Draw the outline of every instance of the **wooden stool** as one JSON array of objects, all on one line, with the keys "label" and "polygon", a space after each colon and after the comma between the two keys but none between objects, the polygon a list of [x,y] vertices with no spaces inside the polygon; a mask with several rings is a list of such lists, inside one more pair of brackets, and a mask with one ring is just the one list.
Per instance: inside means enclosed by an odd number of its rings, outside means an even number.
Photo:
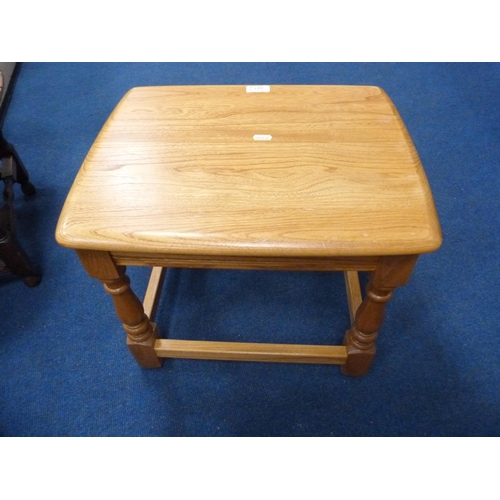
[{"label": "wooden stool", "polygon": [[[345,375],[365,375],[375,353],[375,339],[383,321],[384,309],[395,288],[406,283],[420,254],[434,251],[441,245],[441,234],[432,196],[421,162],[402,121],[388,96],[377,86],[276,86],[183,86],[135,88],[128,92],[108,119],[78,173],[61,214],[56,233],[58,244],[75,249],[88,274],[104,283],[127,334],[127,344],[141,367],[161,367],[162,357],[182,358],[340,364]],[[244,269],[344,271],[352,323],[341,346],[216,342],[161,339],[157,326],[152,321],[164,272],[167,267]],[[125,270],[127,265],[154,267],[143,305],[133,292]],[[357,271],[372,271],[364,299],[361,295]]]}]

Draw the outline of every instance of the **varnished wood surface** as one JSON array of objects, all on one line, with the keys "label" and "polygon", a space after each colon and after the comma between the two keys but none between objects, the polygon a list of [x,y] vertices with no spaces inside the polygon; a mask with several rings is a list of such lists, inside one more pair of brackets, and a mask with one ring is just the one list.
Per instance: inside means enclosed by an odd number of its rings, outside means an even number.
[{"label": "varnished wood surface", "polygon": [[404,256],[393,256],[381,258],[376,270],[371,274],[364,298],[356,311],[351,327],[346,333],[344,340],[344,344],[347,348],[348,357],[341,370],[344,375],[359,376],[366,374],[373,360],[376,350],[375,342],[383,322],[386,304],[391,298],[396,287],[405,285],[411,274],[418,257],[417,255],[406,255]]},{"label": "varnished wood surface", "polygon": [[358,272],[354,271],[345,271],[344,274],[347,295],[351,325],[354,321],[355,315],[362,301],[362,297],[359,280]]},{"label": "varnished wood surface", "polygon": [[[395,108],[384,92],[376,87],[350,86],[271,86],[269,93],[248,93],[245,86],[146,87],[132,89],[122,100],[105,125],[81,168],[67,199],[56,232],[57,242],[66,247],[113,251],[218,256],[284,256],[315,257],[417,254],[437,250],[442,240],[432,197],[419,157]],[[254,140],[254,135],[271,135],[271,140]]]},{"label": "varnished wood surface", "polygon": [[375,269],[379,261],[379,257],[364,256],[360,257],[306,257],[274,256],[267,257],[255,256],[217,256],[168,254],[158,253],[153,254],[142,252],[137,253],[117,252],[112,252],[112,256],[117,264],[128,266],[150,266],[213,269],[242,269],[265,270],[283,270],[334,271],[355,270],[370,271]]},{"label": "varnished wood surface", "polygon": [[158,329],[155,324],[150,322],[149,318],[144,312],[144,308],[142,303],[135,294],[130,286],[130,279],[125,273],[125,267],[117,265],[108,252],[98,251],[77,250],[77,254],[82,264],[90,276],[97,279],[103,283],[105,291],[110,295],[113,301],[117,317],[122,323],[124,329],[127,334],[127,344],[138,364],[145,368],[159,368],[163,361],[158,358],[154,350],[155,341],[160,335]]},{"label": "varnished wood surface", "polygon": [[148,284],[143,304],[144,312],[150,321],[154,321],[161,293],[161,291],[166,275],[167,269],[162,267],[153,267]]},{"label": "varnished wood surface", "polygon": [[347,350],[345,346],[331,346],[288,344],[276,344],[254,343],[200,341],[165,339],[156,339],[155,352],[158,357],[195,359],[245,361],[278,362],[322,364],[345,364],[347,357]]}]

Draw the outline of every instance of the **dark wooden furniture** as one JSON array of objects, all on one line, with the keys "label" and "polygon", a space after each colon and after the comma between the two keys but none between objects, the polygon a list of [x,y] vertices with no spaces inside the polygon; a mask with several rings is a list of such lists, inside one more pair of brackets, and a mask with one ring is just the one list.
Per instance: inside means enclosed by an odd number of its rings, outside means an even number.
[{"label": "dark wooden furniture", "polygon": [[[141,367],[159,367],[164,357],[233,360],[340,364],[345,375],[358,376],[367,373],[375,353],[375,341],[383,320],[384,310],[395,288],[406,284],[419,255],[437,250],[441,243],[441,233],[430,188],[416,150],[394,105],[381,88],[360,86],[275,86],[252,87],[238,86],[145,87],[132,89],[122,100],[104,126],[82,166],[68,196],[57,227],[56,238],[61,245],[75,250],[88,274],[103,283],[127,334],[127,344]],[[169,267],[344,271],[352,321],[342,346],[191,341],[161,338],[157,327],[152,321],[164,272]],[[125,265],[154,267],[143,305],[132,290]],[[361,294],[357,271],[372,272],[364,298]]]},{"label": "dark wooden furniture", "polygon": [[19,242],[16,235],[16,220],[14,208],[14,187],[16,183],[20,184],[21,189],[25,196],[30,197],[36,194],[35,187],[30,183],[28,173],[14,146],[3,137],[3,125],[14,87],[20,68],[20,63],[16,64],[8,82],[5,81],[2,72],[0,71],[0,155],[1,162],[0,169],[0,179],[4,182],[3,197],[4,203],[0,210],[0,274],[8,272],[20,276],[26,285],[31,287],[38,285],[41,279],[40,273],[35,269],[28,256]]}]

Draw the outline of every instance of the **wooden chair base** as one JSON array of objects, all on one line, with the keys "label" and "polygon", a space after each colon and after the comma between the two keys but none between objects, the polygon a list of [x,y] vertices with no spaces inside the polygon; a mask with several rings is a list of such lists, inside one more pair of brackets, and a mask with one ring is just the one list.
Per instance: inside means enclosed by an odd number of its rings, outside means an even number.
[{"label": "wooden chair base", "polygon": [[[196,341],[186,340],[164,339],[156,339],[154,350],[157,356],[161,358],[201,359],[212,360],[239,361],[272,362],[345,365],[348,355],[346,346],[332,346],[297,344],[283,344],[239,342]],[[145,314],[153,321],[155,316],[167,269],[160,267],[153,267],[143,304]],[[362,301],[362,299],[357,271],[347,271],[344,273],[351,321],[354,321],[355,314]]]},{"label": "wooden chair base", "polygon": [[16,220],[14,208],[14,183],[20,183],[23,194],[27,197],[33,197],[36,193],[35,187],[29,182],[28,174],[14,147],[5,140],[0,131],[0,181],[4,184],[3,195],[4,204],[0,209],[0,274],[9,273],[19,276],[27,286],[32,287],[37,286],[41,280],[41,275],[35,268],[16,236]]}]

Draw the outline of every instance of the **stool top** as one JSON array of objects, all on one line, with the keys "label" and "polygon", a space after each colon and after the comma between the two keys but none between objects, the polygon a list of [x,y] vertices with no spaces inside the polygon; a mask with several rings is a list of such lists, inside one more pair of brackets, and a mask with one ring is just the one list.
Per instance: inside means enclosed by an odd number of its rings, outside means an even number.
[{"label": "stool top", "polygon": [[441,245],[441,234],[432,196],[422,165],[408,133],[395,107],[382,89],[368,86],[274,86],[171,86],[134,88],[125,95],[105,124],[88,154],[69,193],[56,230],[56,239],[62,245],[70,248],[127,252],[155,252],[198,255],[271,256],[352,256],[417,254],[434,251]]}]

